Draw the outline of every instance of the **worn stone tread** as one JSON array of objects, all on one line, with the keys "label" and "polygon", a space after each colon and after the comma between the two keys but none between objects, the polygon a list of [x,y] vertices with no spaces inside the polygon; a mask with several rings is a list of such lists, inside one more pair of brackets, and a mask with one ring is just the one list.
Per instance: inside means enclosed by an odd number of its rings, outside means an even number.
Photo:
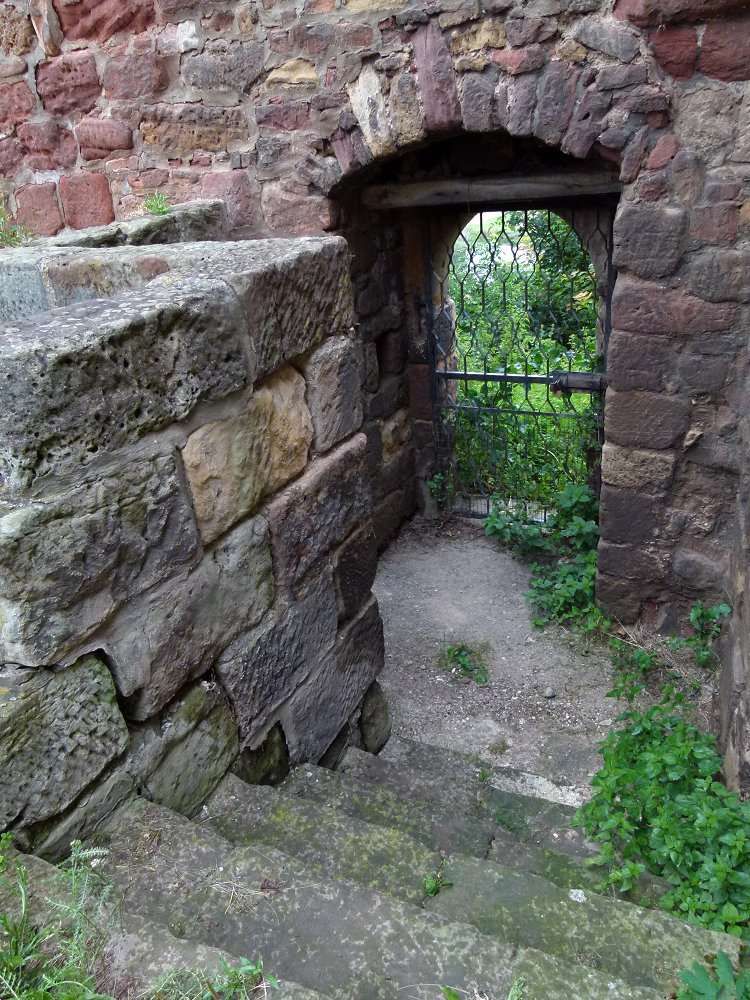
[{"label": "worn stone tread", "polygon": [[[240,967],[240,959],[230,953],[190,940],[176,938],[163,927],[146,920],[142,916],[124,912],[121,917],[120,925],[104,947],[103,958],[107,973],[106,988],[118,996],[138,996],[173,972],[188,971],[202,973],[210,980],[223,972],[222,959],[232,968]],[[278,1000],[318,1000],[320,994],[291,982],[279,981],[279,990],[274,990],[272,996]],[[272,974],[274,970],[264,961],[265,972]],[[256,962],[259,955],[251,953],[247,957]]]},{"label": "worn stone tread", "polygon": [[446,853],[456,852],[477,857],[486,857],[494,835],[494,823],[477,820],[439,802],[415,801],[401,798],[388,788],[357,780],[344,773],[333,771],[306,763],[297,769],[285,780],[280,790],[284,796],[294,796],[326,804],[347,815],[374,825],[396,829],[422,844]]},{"label": "worn stone tread", "polygon": [[348,751],[338,769],[352,778],[386,787],[400,797],[420,802],[442,803],[477,820],[488,820],[514,834],[521,841],[531,841],[577,857],[595,856],[599,850],[570,826],[576,810],[571,806],[493,786],[491,769],[465,756],[409,741],[399,740],[402,751],[389,757],[382,754],[376,756],[354,749]]},{"label": "worn stone tread", "polygon": [[454,855],[447,861],[442,877],[453,884],[425,902],[426,908],[454,920],[470,922],[487,934],[558,957],[571,963],[587,964],[633,984],[656,989],[667,989],[672,982],[676,970],[721,949],[733,956],[738,955],[738,941],[730,936],[700,929],[667,914],[575,889],[567,891],[544,878],[493,863]]},{"label": "worn stone tread", "polygon": [[441,863],[441,855],[396,829],[371,824],[345,814],[326,804],[302,799],[293,795],[282,798],[261,822],[248,826],[237,842],[243,844],[262,842],[276,848],[304,863],[312,872],[330,877],[347,879],[368,888],[380,890],[400,899],[419,904],[424,896],[423,881],[425,875],[436,871]]},{"label": "worn stone tread", "polygon": [[239,843],[246,834],[248,830],[263,821],[279,802],[279,789],[273,786],[247,783],[230,772],[222,780],[194,820],[201,825],[212,829],[221,836],[234,843]]}]

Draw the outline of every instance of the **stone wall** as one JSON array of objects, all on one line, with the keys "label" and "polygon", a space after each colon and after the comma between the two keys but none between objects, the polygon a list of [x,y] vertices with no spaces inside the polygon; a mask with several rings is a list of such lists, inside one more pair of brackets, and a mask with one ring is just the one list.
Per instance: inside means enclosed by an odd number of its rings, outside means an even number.
[{"label": "stone wall", "polygon": [[[377,561],[367,477],[361,341],[354,335],[348,246],[336,237],[230,243],[219,241],[223,213],[216,203],[99,233],[101,243],[138,238],[147,245],[71,246],[60,240],[0,253],[0,366],[4,388],[0,430],[0,659],[7,664],[0,674],[0,828],[20,829],[29,841],[53,854],[66,837],[86,829],[134,789],[187,813],[194,812],[230,767],[258,770],[259,750],[268,739],[291,762],[320,759],[339,735],[356,739],[360,707],[383,664],[382,625],[371,587]],[[203,242],[153,244],[170,227]]]},{"label": "stone wall", "polygon": [[9,0],[0,12],[0,173],[14,213],[38,232],[50,233],[137,214],[148,191],[160,190],[176,202],[211,196],[225,199],[235,236],[340,231],[349,241],[365,374],[364,427],[377,542],[383,545],[415,503],[414,467],[423,480],[429,475],[431,414],[422,349],[426,302],[424,232],[440,214],[465,210],[465,194],[451,205],[384,211],[378,187],[460,179],[531,177],[551,172],[585,199],[585,177],[609,171],[622,190],[615,225],[615,261],[620,272],[613,295],[608,371],[598,595],[608,613],[672,630],[695,599],[730,595],[735,602],[736,664],[724,676],[723,731],[732,760],[744,756],[743,692],[749,689],[741,600],[745,555],[739,523],[743,468],[750,225],[750,21],[745,0],[436,0],[420,5],[394,0],[216,0],[191,6],[189,0]]}]

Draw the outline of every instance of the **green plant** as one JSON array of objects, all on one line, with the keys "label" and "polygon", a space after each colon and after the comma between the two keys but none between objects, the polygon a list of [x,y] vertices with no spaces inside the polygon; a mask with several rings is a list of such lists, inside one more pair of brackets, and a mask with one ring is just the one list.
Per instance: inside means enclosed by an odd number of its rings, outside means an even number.
[{"label": "green plant", "polygon": [[[750,804],[743,802],[716,779],[722,765],[712,736],[685,720],[685,698],[668,685],[659,703],[641,711],[631,707],[617,718],[622,727],[609,733],[601,747],[603,766],[592,780],[593,796],[577,813],[576,821],[590,837],[601,844],[601,861],[611,867],[605,884],[626,890],[645,868],[673,884],[660,903],[664,908],[704,927],[750,938]],[[629,688],[624,695],[631,703],[635,693]]]},{"label": "green plant", "polygon": [[454,677],[475,682],[480,685],[486,685],[489,681],[489,672],[486,657],[488,650],[487,644],[482,644],[475,646],[464,643],[454,644],[442,644],[437,664],[443,669],[449,670]]},{"label": "green plant", "polygon": [[[71,856],[61,867],[57,877],[58,899],[49,902],[52,915],[40,926],[31,919],[28,903],[28,872],[25,866],[11,854],[11,837],[0,833],[0,887],[11,900],[14,914],[0,912],[0,997],[4,1000],[114,1000],[109,994],[102,994],[97,990],[98,961],[110,927],[112,889],[99,870],[107,852],[94,848],[85,848],[76,840],[71,845]],[[264,972],[262,957],[255,963],[244,957],[235,969],[221,959],[221,971],[217,976],[198,970],[173,970],[142,996],[141,1000],[248,1000],[269,988],[278,988],[277,979]]]},{"label": "green plant", "polygon": [[255,962],[241,957],[239,967],[231,967],[222,957],[220,961],[222,969],[220,975],[209,975],[206,971],[176,970],[169,973],[158,982],[147,1000],[248,1000],[252,997],[266,992],[267,988],[279,989],[279,984],[275,977],[264,972],[262,956]]},{"label": "green plant", "polygon": [[5,199],[0,198],[0,248],[12,248],[24,245],[32,241],[33,235],[27,227],[20,223],[16,222],[8,210]]},{"label": "green plant", "polygon": [[568,484],[554,496],[555,514],[544,524],[527,520],[522,516],[502,510],[497,499],[485,523],[485,532],[488,536],[497,537],[520,556],[534,556],[541,560],[531,564],[531,577],[527,596],[532,607],[534,624],[540,627],[551,621],[566,623],[573,622],[588,630],[600,627],[601,617],[594,603],[594,588],[596,572],[596,547],[599,535],[597,522],[598,506],[594,494],[588,487]]},{"label": "green plant", "polygon": [[511,986],[510,990],[508,994],[507,1000],[524,1000],[524,995],[526,983],[525,979],[523,977],[519,977],[514,980]]},{"label": "green plant", "polygon": [[690,970],[683,970],[677,975],[683,985],[678,988],[676,995],[677,1000],[750,1000],[750,971],[735,972],[730,958],[721,950],[715,957],[712,966],[708,967],[694,961]]},{"label": "green plant", "polygon": [[423,887],[427,896],[434,897],[444,888],[452,887],[453,883],[444,879],[443,874],[445,866],[445,862],[443,862],[435,873],[428,873],[423,880]]},{"label": "green plant", "polygon": [[724,622],[729,616],[732,610],[731,606],[724,602],[708,607],[698,600],[693,606],[689,615],[689,622],[695,632],[690,638],[674,637],[669,641],[672,649],[688,648],[692,650],[698,667],[714,667],[718,665],[718,659],[713,647],[721,632]]},{"label": "green plant", "polygon": [[152,215],[165,215],[170,213],[172,207],[167,197],[162,192],[154,192],[147,195],[144,200],[144,206]]},{"label": "green plant", "polygon": [[442,994],[445,1000],[461,1000],[460,994],[455,990],[447,986],[441,985],[440,988]]}]

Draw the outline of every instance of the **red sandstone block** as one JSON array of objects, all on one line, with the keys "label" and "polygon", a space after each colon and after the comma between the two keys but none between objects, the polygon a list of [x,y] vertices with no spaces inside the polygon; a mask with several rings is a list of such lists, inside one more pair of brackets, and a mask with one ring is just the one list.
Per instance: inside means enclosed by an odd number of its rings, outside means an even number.
[{"label": "red sandstone block", "polygon": [[127,51],[124,46],[116,49],[106,62],[103,73],[103,85],[106,96],[113,99],[129,99],[144,95],[157,93],[162,88],[163,80],[161,64],[155,52],[148,44],[136,46],[132,53]]},{"label": "red sandstone block", "polygon": [[72,176],[66,176],[60,179],[60,192],[66,224],[69,228],[78,229],[109,223],[114,220],[113,204],[108,180],[103,173],[85,173]]},{"label": "red sandstone block", "polygon": [[107,157],[112,151],[133,149],[133,133],[127,125],[115,119],[107,119],[85,118],[76,127],[76,135],[81,147],[82,156],[86,159],[93,159]]},{"label": "red sandstone block", "polygon": [[16,173],[23,159],[23,148],[20,142],[15,138],[8,138],[0,140],[0,176],[11,178]]},{"label": "red sandstone block", "polygon": [[747,0],[617,0],[614,11],[615,17],[628,20],[642,27],[657,26],[674,22],[689,22],[702,21],[735,12],[744,12],[747,8]]},{"label": "red sandstone block", "polygon": [[745,81],[750,79],[750,16],[720,21],[711,21],[706,27],[702,40],[700,60],[700,70],[707,76],[726,81]]},{"label": "red sandstone block", "polygon": [[221,199],[225,201],[227,208],[227,213],[230,223],[235,226],[247,225],[252,221],[254,202],[252,186],[245,170],[233,170],[226,172],[204,174],[201,179],[201,197],[209,199]]},{"label": "red sandstone block", "polygon": [[56,195],[56,186],[54,182],[41,184],[31,184],[17,189],[15,193],[17,204],[17,221],[21,224],[27,226],[30,231],[39,236],[53,236],[63,228],[63,221]]},{"label": "red sandstone block", "polygon": [[0,86],[0,127],[4,127],[22,122],[27,119],[34,108],[36,103],[34,96],[25,82],[17,82],[17,83]]},{"label": "red sandstone block", "polygon": [[131,34],[139,33],[147,29],[154,21],[154,0],[78,0],[53,0],[65,38],[71,40],[104,41],[119,31],[127,30]]},{"label": "red sandstone block", "polygon": [[659,169],[667,165],[676,155],[679,149],[679,143],[676,137],[670,134],[661,137],[657,142],[650,154],[647,161],[647,168],[651,170]]},{"label": "red sandstone block", "polygon": [[739,205],[729,202],[720,202],[705,206],[694,208],[691,213],[689,232],[692,237],[703,242],[712,243],[732,243],[736,237],[739,221]]},{"label": "red sandstone block", "polygon": [[524,48],[508,50],[508,49],[499,50],[492,52],[492,59],[503,70],[512,75],[530,72],[540,68],[545,62],[545,51],[541,45],[534,44]]},{"label": "red sandstone block", "polygon": [[101,93],[101,89],[93,53],[86,51],[73,51],[39,64],[36,75],[37,87],[45,110],[57,114],[67,114],[75,110],[87,111],[92,109]]},{"label": "red sandstone block", "polygon": [[33,170],[48,170],[71,166],[77,161],[78,147],[72,133],[68,130],[59,128],[54,121],[27,123],[19,127],[18,136],[27,150],[26,161]]},{"label": "red sandstone block", "polygon": [[688,79],[695,73],[698,51],[698,41],[696,28],[690,27],[677,27],[675,28],[663,28],[651,33],[649,38],[656,60],[666,73],[678,79]]},{"label": "red sandstone block", "polygon": [[631,278],[620,275],[616,283],[612,304],[612,324],[614,328],[639,333],[649,333],[688,337],[726,331],[732,326],[737,314],[736,305],[709,303],[681,289],[670,289],[653,282]]},{"label": "red sandstone block", "polygon": [[280,101],[268,104],[256,106],[255,111],[257,124],[282,131],[293,131],[307,127],[310,122],[310,102],[298,101]]},{"label": "red sandstone block", "polygon": [[371,45],[374,40],[374,34],[373,30],[370,26],[361,24],[345,22],[341,22],[336,27],[336,37],[338,42],[347,49],[366,47]]}]

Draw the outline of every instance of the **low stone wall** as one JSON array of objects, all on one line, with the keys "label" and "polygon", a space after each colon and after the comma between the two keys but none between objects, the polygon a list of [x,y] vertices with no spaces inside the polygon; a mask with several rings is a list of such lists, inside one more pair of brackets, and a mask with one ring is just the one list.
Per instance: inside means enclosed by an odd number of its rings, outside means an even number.
[{"label": "low stone wall", "polygon": [[[164,804],[192,814],[231,766],[263,777],[263,743],[292,762],[320,759],[343,730],[356,727],[363,698],[383,665],[382,624],[371,588],[376,562],[363,421],[363,353],[354,329],[348,245],[340,238],[89,247],[91,233],[76,247],[54,240],[0,254],[0,369],[5,395],[0,427],[0,659],[8,664],[0,675],[0,828],[22,830],[28,842],[54,855],[135,789]],[[193,206],[171,223],[175,232],[218,236],[216,206]],[[150,240],[146,224],[129,223],[100,233],[102,244]]]}]

